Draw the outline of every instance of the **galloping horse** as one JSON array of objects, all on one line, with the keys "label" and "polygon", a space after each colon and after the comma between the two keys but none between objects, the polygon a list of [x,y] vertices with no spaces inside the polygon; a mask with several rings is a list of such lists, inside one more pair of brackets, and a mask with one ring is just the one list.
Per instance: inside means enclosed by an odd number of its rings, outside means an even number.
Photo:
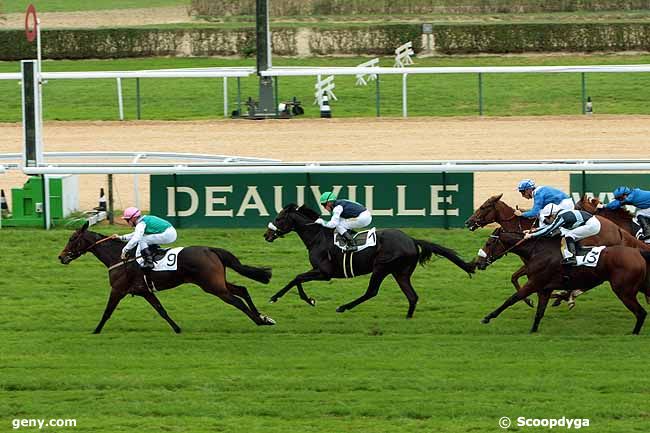
[{"label": "galloping horse", "polygon": [[452,250],[427,241],[411,238],[400,230],[390,229],[377,231],[377,247],[370,247],[354,253],[343,253],[333,242],[333,230],[314,223],[319,216],[315,211],[305,206],[298,207],[294,204],[289,204],[280,212],[264,234],[265,239],[270,242],[292,231],[296,231],[308,250],[310,263],[314,269],[298,275],[283,288],[271,297],[271,302],[275,302],[293,287],[297,286],[301,299],[313,306],[316,302],[307,296],[302,288],[302,284],[309,281],[328,281],[333,278],[346,278],[345,266],[353,270],[353,276],[371,273],[369,285],[365,294],[353,301],[338,307],[336,312],[344,312],[377,295],[380,286],[385,277],[391,273],[410,303],[406,318],[412,318],[418,299],[410,280],[418,263],[423,264],[430,260],[433,254],[444,257],[468,273],[474,273],[474,265],[465,262]]},{"label": "galloping horse", "polygon": [[646,295],[646,300],[650,302],[650,284],[648,280],[647,263],[650,259],[650,252],[624,246],[607,246],[601,253],[596,267],[569,267],[561,265],[560,238],[535,238],[524,241],[522,232],[508,232],[498,228],[484,246],[488,261],[494,261],[510,250],[526,261],[528,273],[528,282],[498,308],[486,316],[481,322],[486,324],[516,302],[535,292],[539,295],[537,309],[531,332],[537,332],[541,320],[543,316],[552,291],[563,289],[586,291],[606,281],[610,282],[612,289],[622,302],[636,316],[636,323],[632,333],[638,334],[644,322],[647,313],[635,297],[640,290]]},{"label": "galloping horse", "polygon": [[588,212],[608,219],[632,235],[636,235],[637,228],[635,226],[633,214],[623,207],[615,209],[602,208],[598,208],[600,201],[596,198],[589,199],[587,195],[584,195],[575,205],[576,209],[584,210]]},{"label": "galloping horse", "polygon": [[[214,295],[244,312],[258,325],[274,325],[275,321],[259,312],[253,302],[246,287],[233,284],[226,281],[226,266],[242,275],[265,284],[271,280],[271,272],[269,268],[258,268],[244,265],[231,253],[223,249],[200,246],[185,247],[180,251],[176,259],[177,271],[153,271],[150,278],[158,291],[170,289],[185,283],[194,283],[206,292]],[[61,263],[67,265],[90,250],[108,269],[111,290],[107,305],[101,319],[93,333],[98,334],[121,300],[128,294],[142,296],[166,320],[176,333],[180,333],[181,329],[170,317],[155,295],[146,286],[141,268],[133,259],[126,262],[121,260],[120,255],[125,243],[88,230],[88,222],[73,233],[64,249],[58,256]]]},{"label": "galloping horse", "polygon": [[[533,226],[534,220],[528,218],[515,216],[514,209],[500,200],[502,194],[490,198],[473,213],[464,224],[471,230],[473,230],[491,223],[497,223],[503,227],[504,231],[519,232],[529,229]],[[601,229],[598,235],[588,237],[581,241],[583,245],[601,246],[608,246],[621,245],[650,250],[650,245],[647,245],[637,239],[629,233],[622,230],[618,226],[607,219],[597,216],[601,224]],[[521,287],[518,282],[518,278],[527,274],[525,263],[524,266],[516,271],[512,276],[511,280],[517,291],[519,291]]]}]

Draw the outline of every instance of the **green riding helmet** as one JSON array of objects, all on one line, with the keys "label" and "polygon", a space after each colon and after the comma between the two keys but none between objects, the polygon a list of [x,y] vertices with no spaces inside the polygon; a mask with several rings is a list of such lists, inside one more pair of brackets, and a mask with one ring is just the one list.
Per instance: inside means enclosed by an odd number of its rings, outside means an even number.
[{"label": "green riding helmet", "polygon": [[337,196],[335,193],[331,192],[324,192],[320,197],[320,204],[324,205],[328,202],[336,201],[337,200]]}]

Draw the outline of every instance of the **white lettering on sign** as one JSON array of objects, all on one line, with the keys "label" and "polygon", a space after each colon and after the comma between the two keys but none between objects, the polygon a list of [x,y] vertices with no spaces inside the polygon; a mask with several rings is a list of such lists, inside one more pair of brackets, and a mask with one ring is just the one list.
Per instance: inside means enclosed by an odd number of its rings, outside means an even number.
[{"label": "white lettering on sign", "polygon": [[248,186],[247,192],[243,199],[240,207],[236,215],[239,216],[245,216],[246,210],[251,209],[257,210],[260,216],[270,216],[257,189],[257,186]]},{"label": "white lettering on sign", "polygon": [[223,186],[205,187],[205,191],[206,207],[205,216],[210,216],[233,217],[233,209],[221,210],[215,210],[214,207],[216,205],[220,205],[227,206],[227,200],[226,196],[214,197],[214,193],[233,193],[233,185]]},{"label": "white lettering on sign", "polygon": [[424,208],[416,209],[406,209],[406,185],[397,185],[397,208],[398,206],[397,215],[400,216],[425,216],[426,212]]},{"label": "white lettering on sign", "polygon": [[[172,216],[185,217],[193,215],[197,211],[199,204],[199,200],[197,192],[193,189],[189,187],[167,187],[168,203],[167,216],[170,217]],[[184,210],[176,210],[176,202],[175,198],[177,193],[185,193],[190,195],[190,205],[188,209]]]},{"label": "white lettering on sign", "polygon": [[[451,205],[452,203],[452,196],[442,197],[441,198],[440,194],[443,190],[443,185],[430,185],[431,192],[430,199],[430,205],[431,203],[430,212],[430,216],[443,216],[445,213],[443,209],[440,209],[439,204],[445,202]],[[451,184],[446,186],[446,191],[450,191],[459,192],[459,184]],[[459,216],[459,209],[455,208],[449,209],[448,207],[447,211],[447,215],[452,216]]]},{"label": "white lettering on sign", "polygon": [[372,215],[377,216],[393,216],[393,208],[385,209],[374,209],[374,201],[373,197],[374,191],[374,185],[364,185],[365,195],[365,207],[370,211]]}]

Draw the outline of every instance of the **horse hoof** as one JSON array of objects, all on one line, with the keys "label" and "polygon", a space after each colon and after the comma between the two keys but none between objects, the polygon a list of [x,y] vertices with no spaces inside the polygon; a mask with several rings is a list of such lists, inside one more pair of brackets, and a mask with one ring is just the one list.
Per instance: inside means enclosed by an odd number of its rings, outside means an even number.
[{"label": "horse hoof", "polygon": [[336,311],[338,313],[342,313],[346,311],[344,307],[342,306],[341,306],[337,308]]},{"label": "horse hoof", "polygon": [[174,329],[175,333],[180,334],[181,332],[181,328],[176,328]]},{"label": "horse hoof", "polygon": [[316,305],[316,300],[312,298],[309,298],[308,303],[313,307],[317,306]]},{"label": "horse hoof", "polygon": [[263,315],[261,316],[260,316],[263,321],[265,325],[275,325],[276,323],[276,321],[268,316]]},{"label": "horse hoof", "polygon": [[273,297],[269,299],[269,303],[271,303],[272,304],[277,302],[277,298],[273,298]]},{"label": "horse hoof", "polygon": [[571,310],[575,307],[576,303],[574,302],[569,302],[568,304],[569,310]]},{"label": "horse hoof", "polygon": [[481,321],[482,324],[488,324],[490,321],[490,319],[486,317],[487,318],[483,318]]}]

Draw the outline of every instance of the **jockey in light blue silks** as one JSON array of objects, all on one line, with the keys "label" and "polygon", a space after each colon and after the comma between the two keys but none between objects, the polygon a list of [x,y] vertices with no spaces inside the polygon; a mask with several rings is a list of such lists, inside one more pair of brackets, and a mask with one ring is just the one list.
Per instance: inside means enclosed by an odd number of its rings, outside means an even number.
[{"label": "jockey in light blue silks", "polygon": [[361,228],[365,227],[371,223],[372,219],[371,213],[362,205],[353,201],[342,199],[337,199],[336,193],[330,192],[326,192],[321,195],[320,200],[321,205],[332,214],[330,221],[326,222],[320,217],[314,222],[328,228],[334,228],[342,237],[346,242],[346,251],[354,251],[358,248],[354,244],[352,236],[348,230]]},{"label": "jockey in light blue silks", "polygon": [[136,247],[136,257],[141,255],[144,263],[142,266],[146,271],[154,268],[152,253],[148,246],[154,244],[159,245],[172,243],[176,240],[177,234],[172,224],[161,218],[151,215],[142,215],[139,209],[134,207],[130,207],[125,210],[122,218],[135,230],[132,233],[121,236],[115,234],[111,237],[117,238],[123,241],[128,241],[123,249],[121,257],[124,260],[130,250]]},{"label": "jockey in light blue silks", "polygon": [[[556,204],[562,209],[569,210],[574,209],[574,204],[569,195],[558,189],[548,186],[536,186],[534,180],[530,179],[525,179],[519,182],[517,189],[525,199],[533,199],[533,208],[525,212],[515,210],[515,215],[530,218],[535,218],[540,216],[540,212],[547,204]],[[541,227],[546,225],[543,218],[539,217],[539,225]]]},{"label": "jockey in light blue silks", "polygon": [[544,218],[545,226],[529,232],[525,234],[526,239],[533,237],[542,236],[548,237],[553,236],[554,231],[559,228],[561,235],[565,238],[568,251],[572,255],[563,259],[562,264],[571,265],[576,265],[576,242],[585,238],[596,235],[600,232],[601,224],[599,220],[590,213],[585,211],[572,209],[568,210],[563,209],[558,205],[552,203],[545,206],[540,213],[540,219]]},{"label": "jockey in light blue silks", "polygon": [[640,239],[644,240],[650,238],[650,192],[637,188],[631,189],[626,186],[618,186],[613,193],[615,199],[611,201],[605,206],[601,204],[598,205],[599,208],[605,207],[611,209],[617,209],[624,205],[632,205],[636,207],[636,218],[643,232]]}]

